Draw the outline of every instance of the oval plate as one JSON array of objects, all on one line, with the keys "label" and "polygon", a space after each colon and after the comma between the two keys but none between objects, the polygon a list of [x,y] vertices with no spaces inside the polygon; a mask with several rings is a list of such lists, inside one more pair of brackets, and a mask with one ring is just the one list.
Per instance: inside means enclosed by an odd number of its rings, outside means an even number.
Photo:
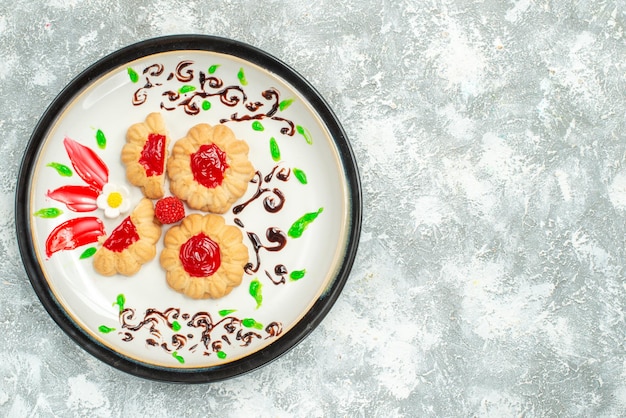
[{"label": "oval plate", "polygon": [[[218,381],[248,372],[275,359],[306,337],[324,318],[342,290],[354,260],[361,227],[361,189],[356,163],[343,129],[328,105],[308,82],[282,62],[260,50],[233,40],[208,36],[184,35],[157,38],[137,43],[106,56],[76,77],[54,100],[35,128],[21,164],[16,200],[16,224],[21,255],[34,290],[53,319],[77,344],[104,362],[133,375],[158,380],[196,383]],[[257,171],[246,192],[223,217],[227,224],[239,227],[250,254],[241,284],[223,298],[194,300],[169,288],[159,258],[166,226],[157,245],[157,256],[132,276],[100,276],[93,268],[93,254],[101,247],[102,233],[110,234],[126,215],[109,219],[93,202],[103,189],[92,178],[101,175],[111,185],[127,187],[132,209],[144,195],[127,181],[120,157],[127,129],[153,112],[161,112],[173,143],[197,123],[225,124],[250,146],[249,158]]]}]

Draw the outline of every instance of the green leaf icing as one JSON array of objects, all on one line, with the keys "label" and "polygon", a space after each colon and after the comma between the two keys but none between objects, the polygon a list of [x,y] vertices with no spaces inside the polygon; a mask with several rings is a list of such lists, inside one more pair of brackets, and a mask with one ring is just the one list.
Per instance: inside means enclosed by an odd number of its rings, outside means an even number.
[{"label": "green leaf icing", "polygon": [[98,129],[96,133],[96,140],[97,144],[100,149],[105,149],[106,147],[107,142],[106,137],[102,130]]},{"label": "green leaf icing", "polygon": [[88,248],[81,254],[79,258],[81,259],[85,259],[91,257],[96,253],[97,249],[95,247],[92,247]]},{"label": "green leaf icing", "polygon": [[215,72],[220,65],[218,64],[214,65],[211,65],[208,69],[208,73],[211,74],[215,73]]},{"label": "green leaf icing", "polygon": [[270,137],[270,150],[272,158],[275,162],[279,161],[281,156],[279,147],[274,137]]},{"label": "green leaf icing", "polygon": [[240,82],[243,86],[246,86],[248,83],[245,76],[244,69],[242,68],[241,67],[237,75],[237,76]]},{"label": "green leaf icing", "polygon": [[197,90],[196,89],[196,87],[192,85],[184,85],[179,89],[179,93],[183,94]]},{"label": "green leaf icing", "polygon": [[279,103],[279,107],[280,111],[284,111],[286,109],[293,103],[294,99],[287,99],[285,100],[284,100]]},{"label": "green leaf icing", "polygon": [[247,319],[243,319],[241,322],[244,327],[251,328],[259,329],[259,330],[263,329],[263,325],[255,320],[251,318],[245,318]]},{"label": "green leaf icing", "polygon": [[218,312],[220,316],[224,317],[236,311],[235,309],[224,309],[226,310],[221,310]]},{"label": "green leaf icing", "polygon": [[178,355],[177,351],[173,351],[175,352],[172,352],[172,356],[179,362],[182,364],[184,364],[185,361],[183,357],[179,355]]},{"label": "green leaf icing", "polygon": [[307,129],[300,125],[297,125],[296,128],[297,132],[303,136],[308,144],[310,145],[313,143],[312,138],[310,133]]},{"label": "green leaf icing", "polygon": [[60,175],[64,177],[71,177],[73,174],[72,170],[67,166],[66,165],[54,162],[50,162],[52,163],[47,164],[47,166],[55,169],[58,173]]},{"label": "green leaf icing", "polygon": [[181,326],[179,322],[177,321],[173,321],[172,324],[172,329],[175,331],[179,331],[181,328]]},{"label": "green leaf icing", "polygon": [[124,310],[124,306],[126,301],[125,297],[123,294],[119,294],[116,299],[116,302],[113,303],[113,306],[118,305],[119,309],[120,313],[121,312]]},{"label": "green leaf icing", "polygon": [[301,279],[305,276],[306,272],[306,271],[304,268],[303,270],[299,270],[293,271],[290,273],[290,279],[296,281]]},{"label": "green leaf icing", "polygon": [[208,110],[211,108],[211,103],[209,101],[205,100],[204,100],[201,105],[203,110],[207,111]]},{"label": "green leaf icing", "polygon": [[216,354],[218,358],[223,359],[225,359],[227,357],[226,353],[222,351],[218,351]]},{"label": "green leaf icing", "polygon": [[102,333],[106,334],[111,332],[115,330],[115,328],[111,328],[104,325],[100,325],[102,326],[99,326],[98,330]]},{"label": "green leaf icing", "polygon": [[306,174],[301,170],[297,168],[293,168],[293,171],[294,175],[298,180],[301,184],[307,184],[308,181],[307,180]]},{"label": "green leaf icing", "polygon": [[43,208],[34,213],[33,215],[36,216],[49,219],[58,217],[59,215],[63,213],[60,209],[54,208]]},{"label": "green leaf icing", "polygon": [[139,76],[135,70],[133,68],[129,67],[127,68],[127,72],[128,74],[130,79],[133,83],[137,83],[139,80]]},{"label": "green leaf icing", "polygon": [[249,288],[249,293],[255,300],[257,304],[256,307],[257,310],[261,305],[263,300],[262,291],[262,286],[261,282],[257,279],[255,279],[251,281]]},{"label": "green leaf icing", "polygon": [[252,124],[252,129],[256,131],[264,131],[264,126],[258,121],[254,121]]},{"label": "green leaf icing", "polygon": [[318,211],[314,212],[307,213],[293,223],[288,232],[288,236],[295,238],[299,238],[302,234],[309,224],[313,222],[323,210],[321,207]]}]

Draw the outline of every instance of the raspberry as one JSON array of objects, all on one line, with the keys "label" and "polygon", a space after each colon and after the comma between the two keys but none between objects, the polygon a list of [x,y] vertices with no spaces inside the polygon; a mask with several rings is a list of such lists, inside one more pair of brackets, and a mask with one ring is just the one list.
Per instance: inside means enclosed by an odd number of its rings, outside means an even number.
[{"label": "raspberry", "polygon": [[161,199],[157,201],[155,208],[155,215],[158,220],[163,224],[171,224],[179,221],[185,217],[185,210],[182,201],[176,197],[172,196],[168,196]]}]

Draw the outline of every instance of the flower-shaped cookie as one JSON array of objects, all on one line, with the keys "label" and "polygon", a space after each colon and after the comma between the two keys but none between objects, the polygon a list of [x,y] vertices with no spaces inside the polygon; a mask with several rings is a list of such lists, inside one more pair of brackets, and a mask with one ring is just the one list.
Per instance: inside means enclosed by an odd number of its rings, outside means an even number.
[{"label": "flower-shaped cookie", "polygon": [[226,225],[222,216],[210,214],[203,215],[197,214],[191,214],[184,219],[179,226],[175,226],[168,230],[164,238],[164,248],[160,257],[160,263],[166,271],[166,279],[169,286],[175,290],[195,299],[206,298],[219,298],[224,296],[241,283],[244,272],[244,267],[248,260],[248,248],[242,243],[243,237],[241,231],[234,226]]},{"label": "flower-shaped cookie", "polygon": [[173,194],[185,201],[191,208],[214,213],[225,213],[232,205],[238,199],[246,192],[248,185],[254,174],[255,170],[248,158],[249,147],[245,141],[237,139],[231,129],[223,125],[212,126],[208,124],[202,123],[191,128],[186,136],[175,143],[170,157],[167,163],[167,173],[170,180],[170,188]]},{"label": "flower-shaped cookie", "polygon": [[157,112],[148,114],[144,122],[134,124],[128,129],[126,137],[127,142],[122,149],[121,159],[126,166],[126,174],[130,183],[141,188],[145,196],[152,199],[157,199],[163,197],[164,193],[165,165],[167,157],[167,149],[169,138],[162,116]]},{"label": "flower-shaped cookie", "polygon": [[110,276],[117,273],[127,276],[133,275],[140,269],[142,265],[154,258],[156,254],[156,243],[161,235],[161,227],[154,222],[154,208],[151,200],[143,198],[131,214],[127,217],[113,230],[109,236],[102,240],[102,245],[94,255],[93,261],[94,269],[99,273],[106,276]]}]

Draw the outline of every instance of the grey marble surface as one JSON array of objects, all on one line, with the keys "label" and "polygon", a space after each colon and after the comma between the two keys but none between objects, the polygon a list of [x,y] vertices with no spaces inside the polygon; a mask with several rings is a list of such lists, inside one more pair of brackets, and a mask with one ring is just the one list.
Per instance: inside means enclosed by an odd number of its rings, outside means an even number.
[{"label": "grey marble surface", "polygon": [[[626,81],[625,4],[621,1],[488,1],[238,1],[4,0],[0,5],[0,159],[0,358],[0,415],[12,417],[39,416],[131,417],[204,416],[319,417],[323,416],[409,417],[420,416],[623,416],[626,412],[625,283],[626,155]],[[306,77],[330,103],[346,129],[361,169],[364,201],[364,223],[358,256],[345,290],[324,322],[301,344],[272,364],[244,376],[217,384],[193,386],[158,383],[129,376],[91,357],[68,338],[47,315],[31,287],[21,262],[15,236],[14,197],[20,159],[36,122],[59,91],[85,67],[118,48],[156,35],[198,32],[228,37],[265,49]]]}]

